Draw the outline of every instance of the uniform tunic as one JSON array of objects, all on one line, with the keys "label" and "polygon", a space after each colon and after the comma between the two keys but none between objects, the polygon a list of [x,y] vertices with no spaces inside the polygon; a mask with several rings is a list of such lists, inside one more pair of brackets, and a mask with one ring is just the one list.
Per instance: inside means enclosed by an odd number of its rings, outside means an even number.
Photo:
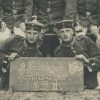
[{"label": "uniform tunic", "polygon": [[6,68],[7,68],[8,64],[9,66],[9,61],[5,64],[4,65],[3,60],[6,60],[7,62],[7,58],[4,56],[9,55],[12,53],[18,53],[18,57],[42,57],[42,54],[36,46],[36,44],[34,45],[29,45],[23,37],[19,36],[15,36],[10,38],[5,42],[4,47],[3,45],[1,49],[0,47],[0,74],[1,78],[0,85],[0,89],[4,89],[4,88],[8,89],[9,79],[9,68],[8,68],[6,73],[3,73],[1,69],[3,68],[1,67]]},{"label": "uniform tunic", "polygon": [[46,27],[45,30],[47,31],[43,34],[45,34],[44,36],[43,47],[42,45],[41,50],[45,57],[46,56],[53,56],[55,48],[57,47],[59,41],[57,36],[55,32],[54,31],[52,26],[49,26],[50,23],[54,24],[55,22],[63,20],[65,7],[65,3],[64,0],[33,0],[33,15],[37,15],[37,18],[39,22],[43,23]]},{"label": "uniform tunic", "polygon": [[65,18],[68,19],[72,19],[76,21],[80,22],[81,25],[85,27],[87,27],[87,25],[91,24],[91,23],[96,25],[100,25],[100,0],[65,0],[66,4],[65,5]]},{"label": "uniform tunic", "polygon": [[64,0],[33,0],[33,15],[37,15],[38,20],[42,23],[45,24],[47,24],[53,21],[54,22],[62,20],[64,15]]},{"label": "uniform tunic", "polygon": [[32,7],[33,5],[32,0],[0,0],[1,4],[2,12],[1,17],[2,15],[3,21],[5,21],[6,22],[8,27],[11,28],[14,26],[20,26],[18,25],[26,19],[29,19],[32,15]]},{"label": "uniform tunic", "polygon": [[[67,43],[66,45],[64,44],[60,45],[56,50],[55,53],[55,57],[75,57],[75,55],[83,54],[85,57],[89,59],[90,64],[93,71],[94,72],[89,72],[87,68],[88,67],[84,67],[84,85],[88,87],[88,88],[92,88],[97,86],[98,85],[97,80],[97,70],[100,69],[100,51],[99,49],[93,41],[89,38],[85,36],[81,36],[77,37],[74,37],[74,38],[71,44],[68,45]],[[92,64],[96,63],[95,64],[95,65]],[[85,66],[87,66],[86,64]]]}]

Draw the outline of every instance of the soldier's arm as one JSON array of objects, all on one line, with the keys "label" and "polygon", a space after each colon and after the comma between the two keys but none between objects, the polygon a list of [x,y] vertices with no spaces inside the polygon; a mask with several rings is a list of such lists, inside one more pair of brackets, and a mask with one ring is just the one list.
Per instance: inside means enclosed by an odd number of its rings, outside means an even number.
[{"label": "soldier's arm", "polygon": [[86,42],[85,45],[86,43],[87,51],[89,52],[87,52],[89,56],[89,62],[91,65],[91,67],[95,68],[93,69],[97,68],[95,69],[100,68],[100,50],[96,44],[97,43],[94,43],[91,39],[87,38],[85,42]]},{"label": "soldier's arm", "polygon": [[62,50],[62,48],[60,44],[55,50],[54,55],[54,57],[64,57]]},{"label": "soldier's arm", "polygon": [[0,18],[2,18],[3,14],[3,10],[2,3],[3,5],[3,0],[0,0]]},{"label": "soldier's arm", "polygon": [[12,38],[10,38],[6,40],[2,46],[0,46],[0,63],[8,56],[7,52],[8,53],[11,46],[12,40]]},{"label": "soldier's arm", "polygon": [[33,0],[33,16],[37,16],[38,8],[39,2],[37,0]]},{"label": "soldier's arm", "polygon": [[4,58],[6,57],[10,58],[8,57],[13,53],[17,53],[18,55],[22,52],[24,47],[23,44],[24,40],[23,37],[19,36],[16,35],[16,36],[8,38],[5,42],[3,46],[1,47],[0,48],[0,60],[6,59]]},{"label": "soldier's arm", "polygon": [[22,21],[20,24],[20,27],[22,31],[25,31],[26,29],[25,22],[31,18],[32,16],[32,12],[33,4],[32,0],[23,0],[24,14]]}]

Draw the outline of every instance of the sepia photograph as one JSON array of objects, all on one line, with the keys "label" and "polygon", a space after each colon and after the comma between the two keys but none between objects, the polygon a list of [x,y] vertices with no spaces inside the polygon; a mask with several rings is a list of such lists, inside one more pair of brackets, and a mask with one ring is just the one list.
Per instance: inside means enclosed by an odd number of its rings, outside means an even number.
[{"label": "sepia photograph", "polygon": [[100,0],[0,0],[0,100],[100,100],[100,24]]}]

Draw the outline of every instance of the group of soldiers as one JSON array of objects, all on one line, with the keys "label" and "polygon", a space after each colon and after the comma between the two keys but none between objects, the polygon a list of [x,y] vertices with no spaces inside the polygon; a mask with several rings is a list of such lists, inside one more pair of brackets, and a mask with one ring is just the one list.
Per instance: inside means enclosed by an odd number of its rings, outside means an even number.
[{"label": "group of soldiers", "polygon": [[0,0],[0,16],[1,20],[0,27],[0,31],[3,32],[8,28],[9,29],[12,36],[6,40],[2,46],[0,48],[0,74],[1,80],[0,85],[0,89],[8,89],[9,81],[9,62],[19,57],[76,57],[76,59],[81,61],[84,62],[84,84],[85,88],[93,89],[94,88],[98,86],[97,75],[98,70],[99,72],[100,66],[100,50],[96,44],[95,42],[96,42],[98,30],[100,19],[100,0]]}]

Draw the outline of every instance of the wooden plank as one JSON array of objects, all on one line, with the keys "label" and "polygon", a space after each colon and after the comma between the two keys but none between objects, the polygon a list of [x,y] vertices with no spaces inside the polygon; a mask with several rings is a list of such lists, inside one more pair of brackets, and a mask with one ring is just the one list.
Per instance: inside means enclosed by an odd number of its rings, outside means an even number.
[{"label": "wooden plank", "polygon": [[15,61],[12,61],[10,67],[10,87],[12,90],[19,91],[78,91],[83,90],[83,64],[75,59],[73,58],[30,58],[26,57],[24,58],[19,58]]}]

